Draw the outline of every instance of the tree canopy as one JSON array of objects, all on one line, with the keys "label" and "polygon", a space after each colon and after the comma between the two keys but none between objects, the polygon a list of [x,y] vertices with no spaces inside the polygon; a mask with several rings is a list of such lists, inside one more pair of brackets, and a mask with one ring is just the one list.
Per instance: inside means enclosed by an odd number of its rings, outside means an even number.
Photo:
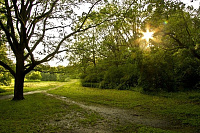
[{"label": "tree canopy", "polygon": [[[179,1],[144,1],[127,1],[110,4],[100,10],[103,16],[107,13],[117,12],[114,15],[116,19],[110,21],[93,30],[92,29],[77,39],[73,46],[78,49],[70,56],[72,63],[77,61],[83,71],[81,76],[83,85],[102,88],[106,88],[129,89],[136,86],[141,86],[144,91],[174,91],[195,89],[199,89],[200,69],[200,51],[199,47],[200,41],[199,37],[200,23],[199,14],[200,10],[186,5]],[[145,38],[144,34],[152,34]]]}]

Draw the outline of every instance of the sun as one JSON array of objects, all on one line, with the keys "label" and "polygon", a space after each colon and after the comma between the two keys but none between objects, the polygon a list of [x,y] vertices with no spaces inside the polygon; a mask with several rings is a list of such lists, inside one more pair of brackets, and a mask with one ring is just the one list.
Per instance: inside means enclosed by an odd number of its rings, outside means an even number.
[{"label": "sun", "polygon": [[153,36],[154,32],[150,32],[148,28],[146,31],[147,32],[142,32],[143,36],[142,39],[145,39],[147,43],[148,41],[149,43],[149,39],[153,39]]}]

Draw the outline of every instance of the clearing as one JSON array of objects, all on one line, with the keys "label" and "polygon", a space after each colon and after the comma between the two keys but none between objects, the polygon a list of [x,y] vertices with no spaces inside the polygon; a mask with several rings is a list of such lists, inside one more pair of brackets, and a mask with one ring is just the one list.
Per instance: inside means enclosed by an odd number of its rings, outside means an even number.
[{"label": "clearing", "polygon": [[[1,118],[0,127],[0,132],[14,132],[12,131],[23,132],[25,128],[27,132],[56,132],[87,133],[110,133],[117,132],[130,133],[134,132],[141,133],[171,133],[175,132],[190,133],[199,133],[200,131],[199,124],[200,113],[199,100],[199,93],[191,93],[186,95],[185,93],[167,94],[163,94],[159,96],[146,95],[138,92],[113,90],[104,90],[92,88],[81,87],[79,80],[72,80],[66,84],[62,83],[49,89],[33,90],[24,93],[26,99],[21,103],[15,102],[13,105],[13,101],[7,99],[14,97],[11,95],[0,96],[0,115],[6,115]],[[27,112],[32,113],[33,110],[36,113],[34,109],[40,107],[39,115],[30,115],[31,118],[20,118],[22,114],[26,116]],[[10,125],[12,127],[20,120],[24,120],[19,126],[19,128],[9,129],[5,128],[6,124]],[[14,112],[6,113],[5,110],[10,110],[18,108],[19,109],[13,117],[9,116]],[[20,106],[26,106],[33,105],[22,111],[21,111],[18,104],[23,104]],[[27,120],[32,126],[23,127]],[[45,110],[48,115],[44,119],[42,114],[45,114]],[[34,124],[34,119],[39,120],[38,124]],[[3,104],[9,104],[8,108]],[[35,98],[38,99],[34,102]]]}]

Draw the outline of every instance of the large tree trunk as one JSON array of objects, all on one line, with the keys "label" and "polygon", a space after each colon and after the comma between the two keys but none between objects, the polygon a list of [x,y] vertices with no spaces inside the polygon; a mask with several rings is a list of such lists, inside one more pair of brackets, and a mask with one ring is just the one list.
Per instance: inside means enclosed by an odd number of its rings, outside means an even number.
[{"label": "large tree trunk", "polygon": [[13,100],[23,100],[24,99],[23,92],[24,80],[24,76],[22,75],[16,74],[15,82],[14,91],[14,96]]},{"label": "large tree trunk", "polygon": [[23,100],[24,98],[23,94],[24,80],[25,76],[24,71],[24,65],[23,54],[20,55],[22,56],[20,56],[15,60],[17,60],[16,65],[16,74],[15,79],[14,92],[14,96],[13,100]]}]

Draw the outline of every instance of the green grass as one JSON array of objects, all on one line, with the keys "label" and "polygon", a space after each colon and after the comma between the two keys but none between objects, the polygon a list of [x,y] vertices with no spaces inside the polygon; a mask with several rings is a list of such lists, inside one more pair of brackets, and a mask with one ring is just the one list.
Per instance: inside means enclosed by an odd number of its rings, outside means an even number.
[{"label": "green grass", "polygon": [[142,127],[138,129],[138,133],[177,133],[173,131],[166,131],[161,129],[148,127]]},{"label": "green grass", "polygon": [[[168,93],[163,93],[152,95],[143,94],[139,92],[129,91],[126,90],[102,89],[82,87],[79,80],[72,80],[68,83],[56,82],[25,82],[25,91],[45,90],[64,84],[64,86],[47,92],[67,97],[75,101],[84,102],[87,104],[98,104],[112,107],[116,107],[126,109],[134,109],[134,111],[139,112],[148,118],[165,119],[180,124],[190,131],[191,128],[195,133],[200,131],[200,92],[190,92]],[[94,112],[89,112],[75,105],[68,105],[61,101],[43,94],[34,94],[25,96],[25,100],[20,101],[0,100],[0,132],[16,132],[20,133],[27,132],[62,132],[71,131],[80,127],[86,128],[89,126],[94,126],[103,119],[100,115]],[[131,123],[124,123],[112,128],[114,132],[129,133],[135,132],[140,133],[172,133],[172,132],[156,128],[148,127]],[[6,87],[1,85],[0,90],[0,95],[12,94],[13,86]],[[63,125],[63,121],[69,122],[66,125],[66,122]],[[176,130],[182,132],[181,128]]]},{"label": "green grass", "polygon": [[[30,82],[26,81],[24,84],[24,92],[26,92],[38,90],[46,90],[60,85],[65,84],[66,84],[66,82],[62,82],[50,81],[46,81],[34,82]],[[2,95],[6,95],[13,94],[14,92],[14,85],[13,83],[9,86],[0,86],[0,96]]]},{"label": "green grass", "polygon": [[32,95],[26,96],[26,100],[21,101],[1,100],[0,101],[0,132],[16,132],[20,133],[27,132],[41,132],[47,129],[51,131],[54,130],[48,122],[48,120],[53,119],[54,119],[59,116],[55,116],[55,114],[59,113],[61,114],[65,111],[67,110],[67,106],[65,106],[65,104],[58,100],[45,96],[41,94],[35,94],[37,95]]},{"label": "green grass", "polygon": [[[29,95],[25,96],[26,100],[18,101],[4,100],[0,100],[0,132],[3,133],[12,133],[10,132],[22,133],[29,132],[27,133],[46,132],[64,132],[73,130],[73,128],[79,126],[85,126],[85,124],[90,125],[95,125],[96,121],[101,118],[98,114],[85,111],[85,110],[75,105],[68,105],[60,100],[55,99],[51,97],[47,96],[43,94],[32,94],[34,95]],[[66,126],[66,125],[71,125],[67,127]]]},{"label": "green grass", "polygon": [[196,128],[200,127],[200,99],[199,101],[200,93],[198,92],[191,92],[169,93],[164,93],[156,95],[148,95],[138,92],[123,90],[106,90],[94,88],[81,87],[80,82],[76,81],[71,81],[71,83],[67,84],[64,87],[54,90],[48,92],[59,95],[65,96],[74,100],[84,102],[88,104],[99,104],[113,107],[117,107],[127,109],[133,109],[142,113],[147,114],[152,116],[150,117],[159,117],[171,120],[172,121],[180,121],[182,124]]},{"label": "green grass", "polygon": [[126,123],[128,124],[124,124],[119,126],[115,129],[115,132],[120,133],[178,133],[174,131],[164,130],[158,128],[154,128],[140,125],[134,125],[130,123]]}]

